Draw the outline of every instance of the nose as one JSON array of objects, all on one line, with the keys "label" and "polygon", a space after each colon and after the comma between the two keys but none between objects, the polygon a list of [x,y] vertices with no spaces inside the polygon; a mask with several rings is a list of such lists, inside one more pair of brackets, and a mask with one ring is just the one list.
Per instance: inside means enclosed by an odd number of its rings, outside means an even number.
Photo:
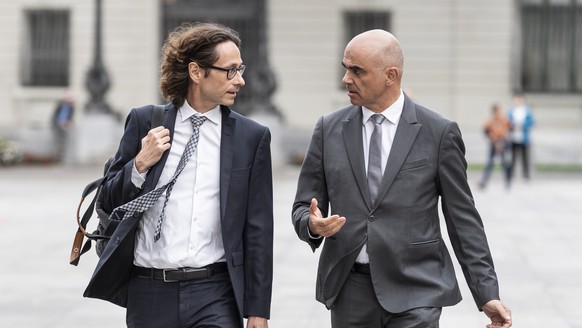
[{"label": "nose", "polygon": [[237,71],[237,72],[234,79],[235,80],[235,84],[242,86],[246,85],[245,84],[245,81],[241,73]]},{"label": "nose", "polygon": [[343,76],[341,82],[345,85],[351,84],[352,82],[353,81],[349,75],[349,71],[347,69]]}]

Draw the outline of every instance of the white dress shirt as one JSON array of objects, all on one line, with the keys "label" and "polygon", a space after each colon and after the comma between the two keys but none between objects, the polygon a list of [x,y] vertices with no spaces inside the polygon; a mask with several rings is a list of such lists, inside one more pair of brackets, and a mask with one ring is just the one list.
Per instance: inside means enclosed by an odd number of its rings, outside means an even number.
[{"label": "white dress shirt", "polygon": [[[393,140],[396,133],[398,123],[403,109],[404,97],[402,90],[398,99],[388,108],[379,114],[383,115],[386,119],[381,123],[382,131],[381,158],[382,166],[382,172],[385,172],[385,169],[392,145]],[[363,127],[362,131],[363,135],[363,146],[366,171],[368,166],[369,148],[372,133],[374,129],[374,124],[370,119],[371,116],[376,113],[362,106],[363,119],[362,120]],[[365,243],[364,245],[355,261],[359,263],[369,263],[369,257],[367,251],[367,246]],[[345,218],[349,220],[351,218]]]},{"label": "white dress shirt", "polygon": [[[163,269],[189,267],[202,267],[220,261],[224,261],[224,249],[221,231],[219,195],[221,127],[222,116],[219,106],[203,114],[198,113],[186,102],[178,110],[176,118],[175,129],[169,155],[157,184],[156,188],[165,184],[172,178],[187,143],[193,132],[190,115],[203,115],[208,118],[201,126],[197,149],[177,179],[165,209],[165,217],[162,227],[160,239],[154,243],[154,233],[166,195],[165,191],[151,208],[144,212],[137,231],[134,255],[134,264],[143,267]],[[132,180],[136,186],[140,187],[144,180],[144,175],[139,175],[135,166]]]}]

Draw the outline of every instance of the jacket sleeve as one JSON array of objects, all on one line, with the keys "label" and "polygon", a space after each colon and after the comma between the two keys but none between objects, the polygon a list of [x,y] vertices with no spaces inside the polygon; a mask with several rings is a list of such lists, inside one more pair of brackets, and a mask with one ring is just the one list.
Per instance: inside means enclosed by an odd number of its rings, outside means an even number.
[{"label": "jacket sleeve", "polygon": [[324,238],[310,238],[308,229],[309,209],[312,198],[316,198],[321,212],[325,215],[328,211],[329,198],[328,198],[323,160],[323,116],[318,121],[314,130],[311,141],[300,172],[296,194],[292,210],[292,223],[299,238],[309,244],[314,252],[321,244]]},{"label": "jacket sleeve", "polygon": [[273,261],[273,194],[272,169],[270,147],[270,131],[265,128],[259,142],[250,171],[248,206],[246,216],[246,222],[244,230],[245,274],[245,286],[243,312],[244,317],[255,316],[269,318],[272,289]]},{"label": "jacket sleeve", "polygon": [[[132,109],[128,115],[125,124],[124,132],[117,151],[107,174],[107,181],[102,188],[99,196],[102,208],[108,213],[112,213],[113,209],[134,199],[140,195],[141,190],[134,185],[131,180],[135,157],[141,148],[141,139],[147,134],[148,130],[142,122],[142,118],[136,109]],[[117,219],[121,219],[124,213],[117,213]]]},{"label": "jacket sleeve", "polygon": [[439,153],[438,174],[438,181],[441,197],[443,213],[452,247],[459,262],[470,290],[478,308],[482,307],[485,303],[493,299],[499,299],[499,290],[498,283],[491,254],[481,218],[475,206],[474,200],[467,181],[466,171],[467,165],[464,155],[465,149],[457,123],[450,122],[446,128],[442,137]]}]

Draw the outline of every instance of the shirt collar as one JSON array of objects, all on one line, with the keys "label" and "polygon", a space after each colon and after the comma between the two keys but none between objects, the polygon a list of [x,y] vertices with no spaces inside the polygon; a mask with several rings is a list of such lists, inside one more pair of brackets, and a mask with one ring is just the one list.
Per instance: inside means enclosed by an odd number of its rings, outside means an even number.
[{"label": "shirt collar", "polygon": [[215,124],[220,124],[221,116],[220,105],[217,105],[216,107],[205,113],[200,113],[190,106],[186,99],[183,105],[179,108],[180,120],[182,122],[186,121],[193,115],[203,116],[207,117],[208,121],[209,121]]},{"label": "shirt collar", "polygon": [[[404,100],[404,95],[402,90],[400,90],[400,95],[398,99],[390,106],[382,112],[380,114],[382,115],[389,121],[393,124],[397,125],[403,110]],[[367,108],[362,106],[362,111],[363,115],[362,122],[364,126],[371,116],[376,113],[372,111]]]}]

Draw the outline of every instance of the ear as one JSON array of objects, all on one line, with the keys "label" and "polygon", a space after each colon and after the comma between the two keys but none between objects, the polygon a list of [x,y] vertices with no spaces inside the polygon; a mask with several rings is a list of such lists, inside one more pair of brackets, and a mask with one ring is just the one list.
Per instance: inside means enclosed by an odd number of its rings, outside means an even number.
[{"label": "ear", "polygon": [[387,86],[391,86],[393,84],[398,81],[400,73],[399,69],[396,67],[388,67],[385,72],[386,76],[386,84]]},{"label": "ear", "polygon": [[188,73],[191,80],[196,83],[199,83],[203,75],[202,68],[195,62],[190,62],[188,65]]}]

